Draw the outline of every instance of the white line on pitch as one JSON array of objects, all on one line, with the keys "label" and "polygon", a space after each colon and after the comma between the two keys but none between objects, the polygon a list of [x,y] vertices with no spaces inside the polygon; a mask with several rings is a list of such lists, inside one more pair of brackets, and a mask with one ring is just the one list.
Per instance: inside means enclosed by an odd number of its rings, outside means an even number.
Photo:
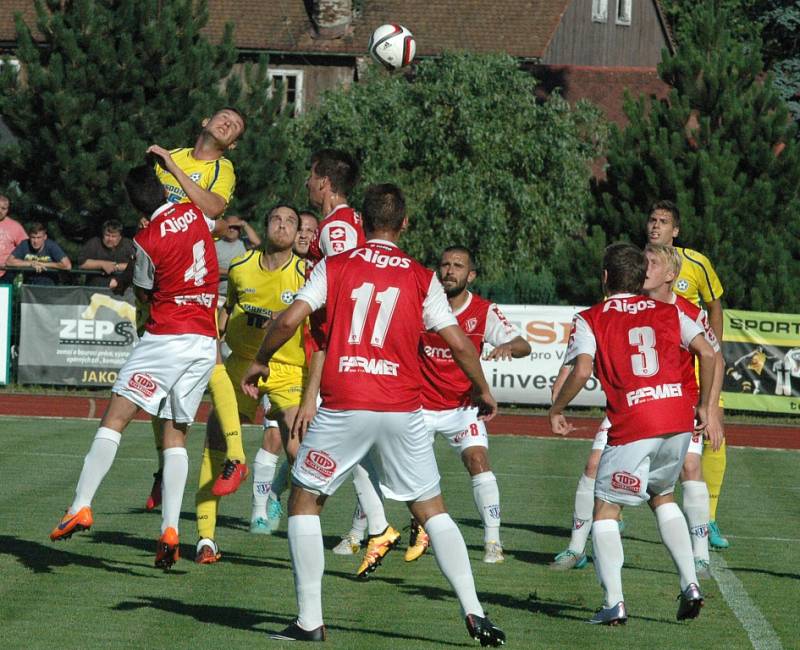
[{"label": "white line on pitch", "polygon": [[726,537],[733,539],[764,541],[789,542],[800,542],[800,539],[796,538],[765,537],[751,536],[745,536],[726,534]]},{"label": "white line on pitch", "polygon": [[715,553],[712,565],[712,573],[726,602],[748,635],[754,650],[782,650],[783,646],[774,629],[748,595],[741,581],[729,568],[724,558]]}]

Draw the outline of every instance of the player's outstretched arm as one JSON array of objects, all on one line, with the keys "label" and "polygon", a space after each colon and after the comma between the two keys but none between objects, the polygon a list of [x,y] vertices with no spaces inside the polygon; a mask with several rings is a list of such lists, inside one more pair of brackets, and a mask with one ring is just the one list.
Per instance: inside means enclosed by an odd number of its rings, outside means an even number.
[{"label": "player's outstretched arm", "polygon": [[[563,436],[574,430],[574,426],[567,422],[563,412],[568,405],[577,395],[591,376],[593,367],[593,360],[590,354],[578,354],[570,371],[559,390],[554,385],[554,400],[549,413],[551,429],[554,434]],[[565,365],[562,370],[570,367]]]},{"label": "player's outstretched arm", "polygon": [[[697,407],[697,430],[704,430],[709,424],[709,406],[711,402],[711,398],[715,375],[717,371],[716,353],[702,334],[698,334],[690,341],[689,350],[697,357],[699,364],[699,385],[700,395]],[[723,433],[720,427],[714,427],[707,431],[713,450],[718,450],[721,445]]]},{"label": "player's outstretched arm", "polygon": [[529,343],[520,336],[516,336],[515,338],[508,342],[495,347],[486,357],[487,360],[510,360],[513,358],[521,358],[527,356],[531,353],[531,347]]},{"label": "player's outstretched arm", "polygon": [[317,411],[317,397],[320,389],[321,379],[325,358],[325,350],[317,350],[312,353],[309,365],[307,381],[303,393],[302,399],[296,415],[291,430],[292,437],[297,436],[301,442],[311,422],[315,416]]},{"label": "player's outstretched arm", "polygon": [[147,153],[156,155],[161,160],[160,165],[174,176],[190,200],[198,206],[207,217],[215,219],[221,216],[227,205],[226,200],[220,195],[202,188],[189,177],[174,161],[169,151],[155,144],[147,148]]},{"label": "player's outstretched arm", "polygon": [[443,338],[450,348],[454,359],[473,385],[473,402],[478,407],[480,418],[487,421],[493,418],[497,412],[497,404],[492,395],[481,366],[479,356],[475,348],[460,328],[456,325],[451,325],[438,330],[438,334]]}]

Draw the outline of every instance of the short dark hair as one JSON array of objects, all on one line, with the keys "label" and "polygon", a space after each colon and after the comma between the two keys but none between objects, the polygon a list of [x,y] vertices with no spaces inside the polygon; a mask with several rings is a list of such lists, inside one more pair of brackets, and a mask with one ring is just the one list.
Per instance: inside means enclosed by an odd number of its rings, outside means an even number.
[{"label": "short dark hair", "polygon": [[29,236],[42,232],[47,233],[47,229],[45,225],[41,222],[36,221],[31,223],[27,226],[26,231]]},{"label": "short dark hair", "polygon": [[336,192],[348,196],[357,183],[359,175],[359,165],[351,155],[341,150],[333,149],[322,149],[312,154],[311,163],[319,177],[328,177],[332,188]]},{"label": "short dark hair", "polygon": [[440,257],[442,257],[447,253],[460,253],[466,255],[468,259],[470,271],[477,271],[476,263],[475,262],[475,258],[471,250],[465,246],[459,245],[453,245],[444,249]]},{"label": "short dark hair", "polygon": [[366,232],[385,231],[385,230],[397,232],[401,230],[405,214],[405,200],[401,189],[392,183],[371,185],[366,189],[363,202],[363,209],[364,227]]},{"label": "short dark hair", "polygon": [[673,202],[669,200],[659,200],[653,204],[650,211],[650,215],[657,210],[661,210],[669,212],[671,214],[674,227],[680,227],[680,214],[677,205]]},{"label": "short dark hair", "polygon": [[232,106],[225,106],[218,109],[212,114],[212,117],[217,114],[223,111],[227,110],[232,112],[239,116],[242,121],[243,127],[242,132],[239,137],[241,137],[245,132],[247,128],[247,120],[244,114],[238,109]]},{"label": "short dark hair", "polygon": [[166,202],[164,188],[159,179],[152,164],[147,163],[131,168],[126,177],[124,183],[130,202],[138,211],[149,218],[159,207]]},{"label": "short dark hair", "polygon": [[293,206],[289,204],[283,203],[277,203],[270,208],[267,213],[264,220],[264,224],[267,225],[273,213],[278,209],[282,208],[286,208],[291,210],[297,215],[298,219],[298,226],[300,218],[298,210]]},{"label": "short dark hair", "polygon": [[637,294],[641,292],[645,279],[648,265],[646,257],[642,250],[630,243],[614,243],[605,249],[603,260],[603,269],[607,274],[605,283],[607,294],[622,293],[628,293]]},{"label": "short dark hair", "polygon": [[319,222],[319,218],[315,212],[313,210],[309,209],[303,209],[298,212],[298,216],[301,218],[305,215],[312,217],[317,223]]},{"label": "short dark hair", "polygon": [[123,226],[121,222],[115,219],[109,219],[102,224],[101,229],[101,233],[110,232],[121,233],[123,229]]}]

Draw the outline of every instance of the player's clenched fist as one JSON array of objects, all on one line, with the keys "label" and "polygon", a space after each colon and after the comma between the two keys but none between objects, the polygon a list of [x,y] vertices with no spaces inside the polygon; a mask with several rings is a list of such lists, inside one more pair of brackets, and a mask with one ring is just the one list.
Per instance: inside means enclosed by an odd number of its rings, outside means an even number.
[{"label": "player's clenched fist", "polygon": [[488,421],[494,418],[497,413],[497,403],[488,388],[484,391],[473,390],[472,399],[473,405],[478,408],[479,420]]},{"label": "player's clenched fist", "polygon": [[254,359],[241,379],[240,385],[243,392],[247,395],[254,399],[259,399],[259,394],[258,385],[260,380],[266,381],[270,373],[269,366]]}]

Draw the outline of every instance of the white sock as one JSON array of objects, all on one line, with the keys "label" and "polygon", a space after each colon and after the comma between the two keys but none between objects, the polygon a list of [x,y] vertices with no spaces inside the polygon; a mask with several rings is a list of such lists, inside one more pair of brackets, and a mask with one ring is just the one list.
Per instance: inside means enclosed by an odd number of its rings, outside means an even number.
[{"label": "white sock", "polygon": [[460,531],[448,513],[442,513],[429,518],[423,527],[429,536],[436,560],[443,574],[448,580],[456,594],[459,601],[463,615],[472,614],[484,618],[484,611],[477,597],[472,573],[466,546]]},{"label": "white sock", "polygon": [[121,439],[121,434],[107,427],[100,427],[97,431],[89,451],[85,457],[83,467],[77,484],[75,498],[69,509],[69,513],[76,514],[81,507],[90,506],[94,496],[100,484],[112,465]]},{"label": "white sock", "polygon": [[586,474],[582,474],[578,483],[575,495],[573,522],[569,550],[579,555],[584,553],[587,541],[592,528],[592,522],[594,503],[594,493],[595,479],[590,478]]},{"label": "white sock", "polygon": [[162,482],[162,524],[161,533],[165,532],[167,528],[171,527],[178,531],[182,501],[188,474],[188,457],[186,449],[182,447],[164,448],[163,455],[164,460]]},{"label": "white sock", "polygon": [[472,476],[473,497],[484,526],[484,544],[491,542],[500,542],[500,515],[499,490],[495,476],[491,470]]},{"label": "white sock", "polygon": [[673,501],[662,505],[655,509],[655,513],[662,540],[671,555],[680,576],[680,586],[682,591],[691,583],[698,583],[695,570],[694,559],[687,523],[679,507]]},{"label": "white sock", "polygon": [[367,519],[360,505],[360,501],[356,498],[356,503],[353,515],[351,527],[348,535],[356,539],[363,540],[365,534],[367,529]]},{"label": "white sock", "polygon": [[686,516],[691,539],[694,558],[709,562],[708,528],[709,516],[709,493],[705,481],[683,481],[682,485],[683,495],[683,510]]},{"label": "white sock", "polygon": [[288,461],[285,459],[278,469],[273,479],[271,487],[271,496],[278,500],[280,500],[282,493],[286,490],[290,468]]},{"label": "white sock", "polygon": [[255,457],[253,464],[253,495],[251,521],[259,517],[266,519],[267,515],[267,503],[272,484],[272,481],[277,468],[278,456],[263,449],[259,449]]},{"label": "white sock", "polygon": [[361,509],[366,517],[370,535],[380,535],[388,526],[379,490],[373,482],[373,476],[360,464],[353,469],[353,481],[360,504]]},{"label": "white sock", "polygon": [[605,607],[611,607],[624,600],[622,589],[621,571],[624,561],[624,556],[618,522],[614,519],[604,519],[593,522],[591,531],[593,540],[594,559],[593,559],[597,575],[605,594]]},{"label": "white sock", "polygon": [[290,553],[292,562],[298,610],[297,624],[305,630],[313,630],[323,624],[322,611],[322,581],[324,570],[324,550],[319,515],[297,515],[288,517],[288,536]]}]

